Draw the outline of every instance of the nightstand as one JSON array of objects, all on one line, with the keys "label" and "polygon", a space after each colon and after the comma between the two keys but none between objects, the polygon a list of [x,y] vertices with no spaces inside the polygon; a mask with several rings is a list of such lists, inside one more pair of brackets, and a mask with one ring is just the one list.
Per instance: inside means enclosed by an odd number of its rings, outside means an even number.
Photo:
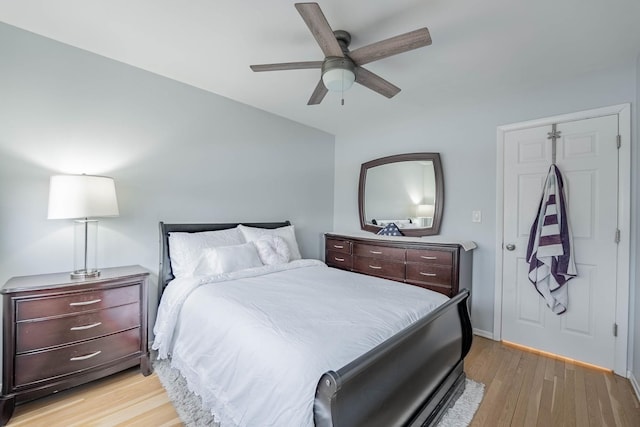
[{"label": "nightstand", "polygon": [[7,424],[16,404],[72,387],[139,365],[144,376],[151,374],[151,368],[147,343],[147,279],[150,272],[139,266],[104,268],[99,277],[88,279],[71,279],[69,273],[46,274],[11,278],[0,290],[3,300],[3,360],[2,393],[0,397],[0,425]]}]

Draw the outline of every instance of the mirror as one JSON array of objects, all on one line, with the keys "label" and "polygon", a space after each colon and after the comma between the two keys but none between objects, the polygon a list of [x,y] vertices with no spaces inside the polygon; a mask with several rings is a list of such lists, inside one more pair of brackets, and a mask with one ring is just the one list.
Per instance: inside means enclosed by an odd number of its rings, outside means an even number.
[{"label": "mirror", "polygon": [[377,232],[390,222],[394,222],[405,236],[419,236],[434,235],[439,233],[444,203],[444,185],[441,161],[438,153],[413,153],[390,156],[373,160],[362,164],[360,174],[358,199],[361,228],[368,231]]}]

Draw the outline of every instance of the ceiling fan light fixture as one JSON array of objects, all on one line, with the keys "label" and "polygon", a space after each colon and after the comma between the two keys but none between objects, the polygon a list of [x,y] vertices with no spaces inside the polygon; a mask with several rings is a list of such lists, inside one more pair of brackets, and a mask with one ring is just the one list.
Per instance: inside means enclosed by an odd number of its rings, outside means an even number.
[{"label": "ceiling fan light fixture", "polygon": [[330,91],[335,91],[339,92],[347,90],[352,86],[355,80],[355,67],[352,61],[347,58],[335,57],[337,58],[329,58],[325,60],[322,66],[322,80],[326,88]]}]

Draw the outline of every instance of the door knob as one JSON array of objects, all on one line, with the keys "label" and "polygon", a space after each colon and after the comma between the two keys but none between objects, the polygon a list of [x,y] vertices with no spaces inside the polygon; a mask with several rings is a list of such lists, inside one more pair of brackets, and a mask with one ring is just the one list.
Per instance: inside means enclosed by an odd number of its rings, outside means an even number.
[{"label": "door knob", "polygon": [[515,244],[513,244],[509,243],[511,244],[506,244],[505,248],[509,251],[511,251],[515,250],[516,247]]}]

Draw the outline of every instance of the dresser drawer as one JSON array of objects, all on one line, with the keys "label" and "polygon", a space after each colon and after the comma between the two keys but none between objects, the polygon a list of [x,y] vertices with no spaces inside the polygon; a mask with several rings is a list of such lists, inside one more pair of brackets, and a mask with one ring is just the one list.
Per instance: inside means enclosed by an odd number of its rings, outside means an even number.
[{"label": "dresser drawer", "polygon": [[140,326],[140,306],[137,302],[130,304],[87,313],[43,320],[18,322],[16,326],[16,352],[19,353],[77,342],[118,332]]},{"label": "dresser drawer", "polygon": [[432,250],[408,249],[407,252],[407,261],[410,262],[431,263],[434,264],[446,265],[451,266],[453,263],[453,257],[451,252]]},{"label": "dresser drawer", "polygon": [[326,238],[326,251],[337,252],[347,254],[351,254],[351,242],[347,240],[342,240],[331,238]]},{"label": "dresser drawer", "polygon": [[15,356],[15,386],[17,387],[38,381],[69,374],[77,373],[103,364],[111,362],[129,355],[140,353],[141,345],[139,328],[130,330],[89,341],[52,350],[20,355]]},{"label": "dresser drawer", "polygon": [[403,281],[405,276],[405,266],[404,262],[390,261],[367,257],[361,257],[355,256],[354,259],[353,271],[363,273],[369,275],[396,280]]},{"label": "dresser drawer", "polygon": [[351,270],[353,263],[353,259],[352,255],[333,251],[328,251],[325,261],[328,266],[344,269]]},{"label": "dresser drawer", "polygon": [[420,283],[411,283],[409,284],[413,285],[436,292],[440,293],[446,296],[451,298],[455,296],[455,294],[450,286],[446,286],[430,284]]},{"label": "dresser drawer", "polygon": [[451,282],[452,272],[450,266],[435,265],[418,263],[408,263],[406,266],[406,278],[407,282],[421,284],[421,283],[445,286],[451,289]]},{"label": "dresser drawer", "polygon": [[399,248],[362,244],[355,242],[353,250],[354,255],[358,256],[375,258],[389,260],[396,260],[401,262],[405,262],[405,249]]},{"label": "dresser drawer", "polygon": [[18,321],[51,317],[105,308],[137,302],[140,300],[140,284],[102,290],[64,294],[62,296],[50,297],[38,297],[31,299],[19,300],[16,304],[16,320]]}]

